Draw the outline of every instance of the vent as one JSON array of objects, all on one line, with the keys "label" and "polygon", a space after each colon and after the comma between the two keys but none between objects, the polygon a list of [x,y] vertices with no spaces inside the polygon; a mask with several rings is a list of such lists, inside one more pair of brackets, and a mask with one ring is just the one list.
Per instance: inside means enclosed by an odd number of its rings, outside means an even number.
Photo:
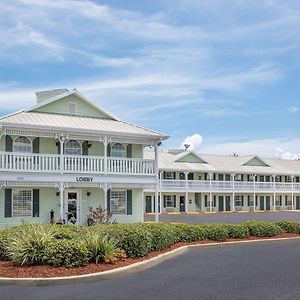
[{"label": "vent", "polygon": [[77,104],[73,102],[68,102],[68,112],[71,114],[76,114],[77,112]]}]

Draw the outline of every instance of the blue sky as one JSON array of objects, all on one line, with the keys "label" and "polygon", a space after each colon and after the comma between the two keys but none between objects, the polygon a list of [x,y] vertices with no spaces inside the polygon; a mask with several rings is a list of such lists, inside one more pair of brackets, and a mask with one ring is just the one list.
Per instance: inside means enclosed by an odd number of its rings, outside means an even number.
[{"label": "blue sky", "polygon": [[0,107],[1,115],[35,104],[35,91],[56,88],[77,88],[91,100],[127,121],[139,124],[168,134],[172,137],[164,144],[164,148],[178,148],[184,141],[192,144],[192,148],[203,153],[240,154],[256,154],[269,157],[298,158],[300,154],[300,98],[299,94],[300,80],[300,1],[277,0],[160,0],[118,0],[104,1],[0,0]]}]

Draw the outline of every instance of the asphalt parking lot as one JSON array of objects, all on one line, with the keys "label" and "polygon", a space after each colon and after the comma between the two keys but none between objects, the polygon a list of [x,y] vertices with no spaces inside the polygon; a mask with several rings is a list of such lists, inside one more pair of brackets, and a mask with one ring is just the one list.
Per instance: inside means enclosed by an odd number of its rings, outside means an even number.
[{"label": "asphalt parking lot", "polygon": [[[158,219],[162,222],[173,222],[196,223],[230,223],[237,224],[248,221],[255,220],[276,221],[281,220],[300,221],[300,211],[281,211],[277,212],[244,212],[222,213],[209,213],[211,214],[204,213],[188,214],[184,213],[180,214],[160,214]],[[154,214],[145,214],[145,221],[154,221]]]},{"label": "asphalt parking lot", "polygon": [[266,242],[267,241],[243,244],[209,246],[198,248],[194,248],[185,253],[146,270],[110,279],[99,280],[87,283],[36,287],[0,286],[1,300],[15,299],[30,300],[41,299],[45,300],[60,299],[120,299],[167,300],[186,299],[190,300],[197,299],[232,299],[300,299],[300,273],[299,269],[300,261],[300,240],[293,240]]}]

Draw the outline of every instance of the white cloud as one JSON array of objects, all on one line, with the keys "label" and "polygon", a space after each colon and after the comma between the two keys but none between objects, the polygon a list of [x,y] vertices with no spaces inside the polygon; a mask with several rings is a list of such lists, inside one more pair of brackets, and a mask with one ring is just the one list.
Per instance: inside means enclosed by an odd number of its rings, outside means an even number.
[{"label": "white cloud", "polygon": [[286,110],[288,113],[293,114],[299,111],[299,107],[295,106],[290,106],[292,107],[287,107]]},{"label": "white cloud", "polygon": [[203,137],[198,133],[191,136],[187,136],[182,143],[180,147],[181,148],[185,148],[185,145],[189,145],[188,151],[189,150],[190,150],[198,152],[200,151],[202,143],[203,143]]}]

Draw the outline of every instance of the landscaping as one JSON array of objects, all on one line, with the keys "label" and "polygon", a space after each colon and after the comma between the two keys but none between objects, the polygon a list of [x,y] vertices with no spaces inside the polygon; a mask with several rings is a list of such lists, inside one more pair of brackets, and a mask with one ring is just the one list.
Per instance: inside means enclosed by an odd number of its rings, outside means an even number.
[{"label": "landscaping", "polygon": [[293,222],[285,221],[271,222],[255,221],[237,225],[229,224],[195,224],[161,223],[118,224],[102,225],[97,225],[89,227],[81,227],[73,225],[66,226],[49,224],[50,225],[41,225],[25,224],[17,227],[0,230],[0,277],[22,277],[17,274],[25,274],[27,270],[34,270],[34,273],[39,273],[42,269],[41,277],[81,274],[92,272],[97,272],[125,265],[151,257],[183,245],[199,243],[208,243],[214,241],[221,242],[225,241],[260,238],[277,237],[300,236],[300,222]]}]

